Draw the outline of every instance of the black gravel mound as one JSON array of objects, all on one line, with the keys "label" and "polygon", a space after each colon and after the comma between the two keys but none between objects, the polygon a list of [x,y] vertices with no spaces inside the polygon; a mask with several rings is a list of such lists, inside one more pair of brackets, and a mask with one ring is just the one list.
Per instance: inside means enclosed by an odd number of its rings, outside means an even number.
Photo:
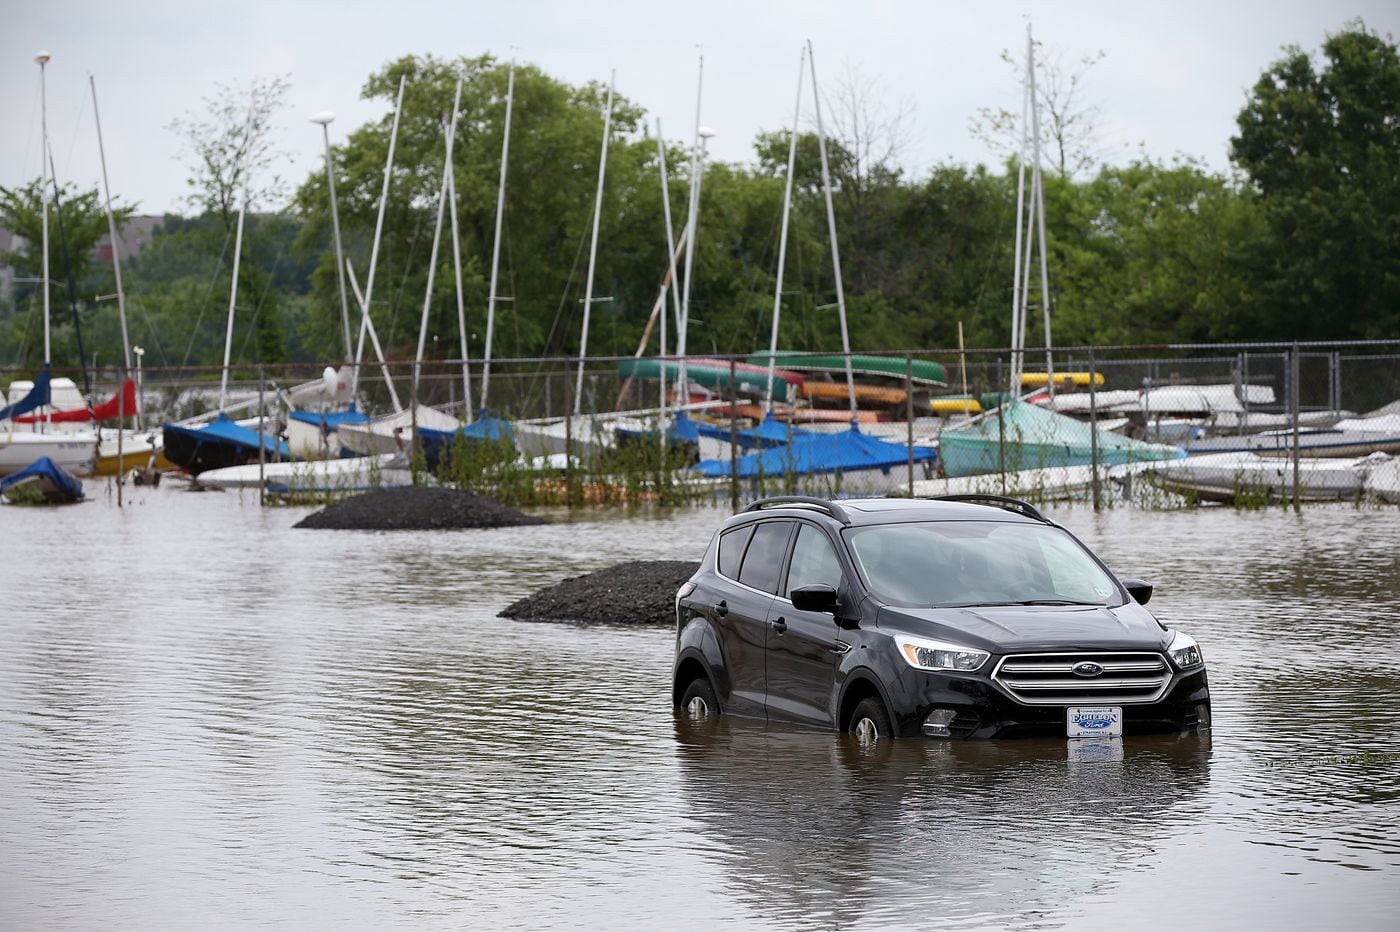
[{"label": "black gravel mound", "polygon": [[466,492],[442,487],[406,487],[372,491],[344,499],[306,517],[294,526],[300,528],[366,530],[411,530],[491,528],[546,524],[545,520],[502,505],[492,500]]},{"label": "black gravel mound", "polygon": [[516,602],[499,613],[501,617],[532,621],[547,621],[636,626],[674,625],[674,599],[677,591],[699,568],[698,562],[680,561],[633,561],[563,581]]}]

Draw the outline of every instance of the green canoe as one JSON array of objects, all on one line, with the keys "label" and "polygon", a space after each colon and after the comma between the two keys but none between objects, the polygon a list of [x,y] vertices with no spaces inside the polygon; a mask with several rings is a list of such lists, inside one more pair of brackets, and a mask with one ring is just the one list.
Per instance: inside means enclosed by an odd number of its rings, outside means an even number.
[{"label": "green canoe", "polygon": [[[840,354],[824,355],[813,355],[780,350],[776,355],[777,365],[784,369],[799,372],[821,372],[842,373],[846,371],[845,356]],[[904,381],[908,372],[908,364],[905,358],[893,356],[851,355],[852,370],[855,375],[879,376]],[[946,371],[941,365],[930,361],[915,359],[912,363],[912,381],[917,384],[940,386],[946,386]],[[750,355],[747,361],[751,364],[767,367],[770,353],[762,352]]]}]

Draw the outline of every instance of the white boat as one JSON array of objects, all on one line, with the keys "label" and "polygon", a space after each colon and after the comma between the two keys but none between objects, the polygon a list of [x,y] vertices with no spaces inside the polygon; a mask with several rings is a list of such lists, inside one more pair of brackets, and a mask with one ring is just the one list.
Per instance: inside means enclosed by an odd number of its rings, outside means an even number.
[{"label": "white boat", "polygon": [[42,457],[47,457],[62,469],[79,477],[88,477],[94,474],[98,443],[97,436],[91,432],[41,433],[11,428],[0,433],[0,476],[11,474],[27,467]]},{"label": "white boat", "polygon": [[261,486],[271,490],[301,492],[346,492],[378,488],[399,487],[413,484],[406,453],[389,453],[371,456],[341,459],[242,465],[211,470],[201,473],[198,478],[199,485],[220,488],[257,488]]},{"label": "white boat", "polygon": [[392,453],[411,450],[414,421],[420,426],[436,430],[452,432],[461,428],[464,424],[455,417],[423,404],[359,424],[342,423],[337,431],[340,444],[347,449],[361,455]]},{"label": "white boat", "polygon": [[[1294,491],[1294,466],[1288,459],[1261,456],[1251,452],[1228,452],[1153,463],[1142,472],[1150,481],[1168,490],[1205,500],[1231,503],[1243,498],[1265,501],[1290,499]],[[1319,501],[1354,499],[1361,495],[1374,468],[1391,460],[1383,454],[1353,459],[1303,459],[1298,462],[1298,494],[1302,501]]]},{"label": "white boat", "polygon": [[[1038,502],[1086,501],[1092,498],[1093,466],[1079,465],[1012,471],[1003,474],[993,473],[953,478],[941,478],[916,481],[913,487],[913,497],[981,494],[1002,495]],[[1117,482],[1147,467],[1147,463],[1125,463],[1110,467],[1100,465],[1098,472],[1102,493],[1107,495],[1111,480]]]},{"label": "white boat", "polygon": [[1379,462],[1372,466],[1366,481],[1366,491],[1373,496],[1387,502],[1400,503],[1400,457],[1392,457],[1385,461]]}]

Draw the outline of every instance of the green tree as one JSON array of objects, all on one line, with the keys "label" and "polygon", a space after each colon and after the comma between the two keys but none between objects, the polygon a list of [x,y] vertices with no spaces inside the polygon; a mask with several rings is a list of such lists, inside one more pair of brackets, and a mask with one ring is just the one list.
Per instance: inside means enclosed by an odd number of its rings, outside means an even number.
[{"label": "green tree", "polygon": [[1400,54],[1392,40],[1378,36],[1358,21],[1324,41],[1320,64],[1296,46],[1263,74],[1238,118],[1239,134],[1231,139],[1232,158],[1248,175],[1261,200],[1271,237],[1255,255],[1263,276],[1259,286],[1270,312],[1259,317],[1259,337],[1288,338],[1380,337],[1400,333]]},{"label": "green tree", "polygon": [[[108,234],[108,223],[102,198],[96,189],[81,191],[71,185],[62,185],[59,198],[64,243],[60,237],[60,217],[55,205],[52,187],[46,193],[40,180],[16,188],[0,188],[0,223],[25,241],[25,248],[0,256],[0,264],[13,265],[19,278],[36,280],[41,277],[43,257],[41,251],[44,200],[49,204],[49,260],[52,360],[56,366],[78,366],[76,336],[73,329],[68,285],[70,277],[76,288],[75,296],[87,332],[89,319],[100,313],[115,320],[116,309],[98,311],[96,296],[114,290],[112,269],[97,263],[96,244]],[[16,288],[16,313],[0,326],[0,354],[29,366],[42,361],[43,297],[40,283],[26,283]],[[89,339],[85,348],[90,357],[95,352],[121,354],[121,346],[100,346]],[[134,210],[131,205],[113,204],[118,225],[124,223]]]}]

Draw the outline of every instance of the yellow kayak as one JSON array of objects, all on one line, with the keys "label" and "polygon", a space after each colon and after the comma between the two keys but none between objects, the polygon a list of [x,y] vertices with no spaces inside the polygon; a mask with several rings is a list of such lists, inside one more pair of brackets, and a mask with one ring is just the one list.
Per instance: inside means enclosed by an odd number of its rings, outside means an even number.
[{"label": "yellow kayak", "polygon": [[[1092,373],[1086,372],[1062,372],[1056,371],[1054,375],[1056,385],[1068,383],[1075,386],[1084,387],[1089,385]],[[1022,372],[1022,386],[1038,386],[1045,385],[1049,379],[1046,372]],[[1095,386],[1101,386],[1106,383],[1102,373],[1096,372],[1092,376]]]}]

